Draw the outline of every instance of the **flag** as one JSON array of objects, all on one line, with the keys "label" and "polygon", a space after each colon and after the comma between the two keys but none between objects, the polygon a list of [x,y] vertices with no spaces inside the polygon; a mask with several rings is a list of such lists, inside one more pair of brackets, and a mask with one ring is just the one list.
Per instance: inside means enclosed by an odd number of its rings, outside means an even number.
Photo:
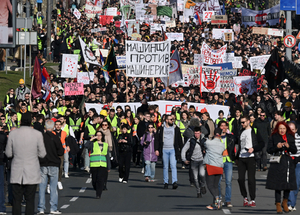
[{"label": "flag", "polygon": [[103,65],[104,61],[104,60],[101,50],[99,48],[100,55],[101,65]]},{"label": "flag", "polygon": [[[178,81],[182,80],[183,78],[182,74],[181,65],[179,54],[177,49],[176,49],[173,54],[170,61],[170,65],[169,80],[169,85],[170,85],[177,82]],[[162,81],[166,84],[167,84],[167,77],[161,77]]]},{"label": "flag", "polygon": [[269,88],[273,89],[277,88],[275,87],[280,84],[284,79],[285,78],[285,74],[283,64],[277,48],[275,48],[270,57],[264,68],[265,68],[265,76],[268,83]]},{"label": "flag", "polygon": [[106,59],[106,60],[105,64],[102,69],[107,72],[112,80],[115,84],[118,82],[117,79],[116,70],[117,72],[118,67],[115,55],[114,48],[114,43],[112,43],[110,50]]},{"label": "flag", "polygon": [[222,15],[226,15],[225,4],[223,1]]},{"label": "flag", "polygon": [[191,0],[187,0],[186,5],[185,3],[185,8],[187,9],[191,9],[189,8],[192,7],[196,5],[196,3]]},{"label": "flag", "polygon": [[110,83],[109,82],[110,79],[107,71],[103,71],[103,75],[106,83]]},{"label": "flag", "polygon": [[163,26],[161,26],[163,38],[163,39],[165,42],[168,38],[163,28]]},{"label": "flag", "polygon": [[42,86],[45,90],[45,95],[44,93],[43,98],[46,102],[50,99],[51,93],[51,84],[50,77],[45,67],[43,67],[42,74]]},{"label": "flag", "polygon": [[172,18],[172,8],[168,6],[158,6],[157,9],[157,16],[167,16],[171,18]]},{"label": "flag", "polygon": [[99,15],[99,24],[103,25],[101,26],[106,26],[106,25],[111,23],[114,22],[113,16],[103,15]]},{"label": "flag", "polygon": [[197,11],[194,17],[197,21],[198,19],[198,24],[201,25],[202,25],[201,19],[198,12]]},{"label": "flag", "polygon": [[86,63],[94,64],[95,65],[99,65],[100,67],[99,61],[98,63],[97,59],[92,52],[87,46],[81,38],[79,37],[81,48],[84,59]]},{"label": "flag", "polygon": [[41,90],[42,88],[42,83],[41,68],[40,64],[37,57],[36,56],[35,60],[33,76],[32,84],[31,89],[32,96],[34,99],[39,97],[42,96]]}]

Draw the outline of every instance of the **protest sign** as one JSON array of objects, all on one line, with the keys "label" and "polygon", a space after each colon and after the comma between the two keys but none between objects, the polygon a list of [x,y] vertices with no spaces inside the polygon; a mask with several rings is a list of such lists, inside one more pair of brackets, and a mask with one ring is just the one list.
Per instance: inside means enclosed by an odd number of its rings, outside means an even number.
[{"label": "protest sign", "polygon": [[185,67],[185,65],[182,65],[182,70],[184,66],[185,68],[183,69],[185,69],[187,74],[188,80],[188,85],[192,85],[191,84],[195,86],[198,85],[200,85],[200,78],[199,69],[198,69],[199,67],[191,65],[188,65],[188,67]]},{"label": "protest sign", "polygon": [[177,0],[177,11],[182,11],[180,12],[184,11],[184,0]]},{"label": "protest sign", "polygon": [[247,9],[242,7],[242,24],[245,26],[264,26],[268,23],[269,26],[273,26],[277,24],[279,22],[280,14],[280,9],[279,4],[271,8],[264,10],[257,11],[255,10]]},{"label": "protest sign", "polygon": [[66,83],[65,86],[65,96],[82,95],[84,95],[84,84],[82,83]]},{"label": "protest sign", "polygon": [[229,91],[229,93],[234,93],[235,91],[235,89],[233,77],[237,75],[237,71],[234,69],[232,70],[224,70],[220,71],[220,93],[225,93],[225,91]]},{"label": "protest sign", "polygon": [[210,65],[208,66],[213,66],[220,67],[222,71],[223,70],[232,70],[233,68],[232,63],[230,62],[226,63],[218,64]]},{"label": "protest sign", "polygon": [[267,35],[268,33],[268,28],[258,27],[253,27],[252,32],[254,34],[258,34]]},{"label": "protest sign", "polygon": [[118,68],[126,68],[126,56],[116,56],[116,60],[118,65]]},{"label": "protest sign", "polygon": [[242,68],[243,67],[242,62],[242,57],[234,57],[233,66],[233,68]]},{"label": "protest sign", "polygon": [[184,34],[182,33],[166,33],[167,38],[168,36],[168,41],[175,41],[175,40],[179,41],[183,41],[184,39]]},{"label": "protest sign", "polygon": [[221,48],[217,50],[213,50],[204,42],[203,42],[201,50],[201,54],[205,55],[204,56],[204,63],[207,64],[215,64],[224,63],[224,56],[226,53],[227,48],[227,44],[222,47]]},{"label": "protest sign", "polygon": [[130,5],[132,8],[136,8],[134,7],[138,4],[140,4],[144,1],[140,0],[120,0],[121,7],[126,5]]},{"label": "protest sign", "polygon": [[225,63],[233,62],[234,60],[234,53],[225,53],[225,54],[223,58]]},{"label": "protest sign", "polygon": [[223,33],[223,40],[226,41],[230,42],[234,40],[232,40],[233,36],[233,33]]},{"label": "protest sign", "polygon": [[165,32],[166,30],[166,26],[165,24],[151,23],[150,26],[150,34],[154,34],[156,31],[160,32],[162,31],[162,27]]},{"label": "protest sign", "polygon": [[204,11],[203,14],[203,22],[211,22],[211,18],[214,14],[214,11]]},{"label": "protest sign", "polygon": [[[109,50],[107,49],[100,49],[101,52],[103,57],[107,57],[108,55]],[[99,55],[100,57],[100,53],[99,51]],[[97,50],[96,51],[97,53]],[[96,54],[96,56],[97,56],[97,55]]]},{"label": "protest sign", "polygon": [[176,2],[172,3],[171,2],[170,6],[172,9],[172,17],[173,19],[177,19],[178,17],[177,6]]},{"label": "protest sign", "polygon": [[214,15],[212,16],[211,17],[211,24],[214,25],[223,24],[227,24],[227,15]]},{"label": "protest sign", "polygon": [[[210,118],[214,120],[214,121],[218,118],[218,114],[219,110],[223,110],[224,114],[224,116],[227,116],[229,112],[229,108],[228,106],[218,105],[209,105],[205,104],[188,102],[188,107],[192,105],[195,107],[196,111],[200,111],[205,108],[210,115]],[[172,108],[173,106],[180,107],[182,102],[172,101],[156,101],[154,102],[148,102],[150,106],[151,105],[158,105],[160,114],[162,115],[167,114],[171,114]],[[141,103],[136,102],[134,103],[113,103],[114,110],[115,109],[119,106],[124,109],[126,105],[129,105],[133,111],[139,109],[137,108],[141,106]],[[86,109],[88,112],[91,108],[95,108],[96,112],[99,113],[102,109],[102,108],[107,106],[108,105],[90,103],[86,103]]]},{"label": "protest sign", "polygon": [[249,62],[249,63],[251,67],[251,71],[255,70],[253,69],[258,69],[262,71],[264,68],[267,62],[271,55],[261,55],[263,56],[250,57]]},{"label": "protest sign", "polygon": [[78,62],[78,55],[76,54],[63,54],[62,60],[62,64],[61,77],[70,78],[76,78]]},{"label": "protest sign", "polygon": [[106,27],[103,27],[99,28],[91,29],[91,33],[95,33],[102,32],[107,30]]},{"label": "protest sign", "polygon": [[219,67],[203,66],[202,68],[202,72],[199,74],[201,74],[200,79],[201,84],[200,87],[201,92],[212,92],[212,93],[216,92],[220,92],[220,74],[221,68]]},{"label": "protest sign", "polygon": [[76,7],[73,12],[74,16],[78,19],[80,19],[81,15],[81,14]]},{"label": "protest sign", "polygon": [[239,72],[239,76],[255,76],[256,73],[246,69],[241,69],[243,70]]},{"label": "protest sign", "polygon": [[138,21],[132,20],[128,20],[128,25],[127,32],[129,37],[131,37],[133,33],[141,34],[140,33],[140,23]]},{"label": "protest sign", "polygon": [[78,73],[77,74],[77,81],[78,83],[89,84],[91,80],[92,82],[94,78],[94,72],[80,72]]},{"label": "protest sign", "polygon": [[102,12],[102,8],[103,2],[98,0],[96,5],[94,4],[94,0],[86,0],[85,9],[85,13],[88,18],[93,18],[97,15],[95,14],[101,14]]},{"label": "protest sign", "polygon": [[171,46],[170,41],[156,42],[146,43],[148,42],[130,41],[126,41],[126,73],[128,77],[164,77],[169,75],[170,65],[170,58],[171,60],[170,52]]},{"label": "protest sign", "polygon": [[204,55],[200,54],[194,54],[194,65],[201,66],[203,66],[204,60]]},{"label": "protest sign", "polygon": [[117,16],[117,8],[113,7],[114,8],[106,8],[105,11],[104,15],[113,16]]},{"label": "protest sign", "polygon": [[234,36],[233,31],[232,29],[218,29],[214,28],[212,31],[212,35],[213,39],[219,39],[223,40],[223,34],[226,33],[232,33],[232,40],[231,38],[232,42],[234,40]]},{"label": "protest sign", "polygon": [[170,20],[172,21],[166,21],[165,25],[166,23],[166,27],[167,27],[171,28],[176,27],[176,23],[175,20]]},{"label": "protest sign", "polygon": [[235,95],[242,95],[246,90],[248,95],[251,95],[256,92],[257,92],[257,88],[256,78],[255,78],[252,76],[235,76],[237,77],[233,77],[234,81],[234,85],[235,89],[234,91]]},{"label": "protest sign", "polygon": [[278,29],[268,28],[268,35],[273,36],[283,37],[283,34],[284,30],[282,29]]}]

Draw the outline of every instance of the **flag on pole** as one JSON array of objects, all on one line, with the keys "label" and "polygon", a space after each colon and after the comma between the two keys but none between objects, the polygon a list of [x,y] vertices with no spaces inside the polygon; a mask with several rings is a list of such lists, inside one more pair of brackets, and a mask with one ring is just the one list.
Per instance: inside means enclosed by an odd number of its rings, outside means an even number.
[{"label": "flag on pole", "polygon": [[198,19],[198,24],[201,25],[202,25],[201,19],[198,12],[197,11],[194,17],[197,21]]},{"label": "flag on pole", "polygon": [[31,89],[32,96],[34,99],[39,97],[42,96],[41,90],[42,88],[42,82],[41,67],[37,57],[36,56],[35,60],[33,76],[33,82],[31,88]]},{"label": "flag on pole", "polygon": [[43,67],[42,74],[42,86],[45,90],[45,95],[44,93],[43,98],[46,102],[50,99],[51,93],[51,84],[50,77],[45,67]]},{"label": "flag on pole", "polygon": [[102,69],[108,73],[111,79],[114,83],[118,85],[118,82],[116,72],[118,69],[118,67],[114,50],[114,41],[111,46],[110,50],[106,59],[105,65],[104,65]]},{"label": "flag on pole", "polygon": [[[173,54],[170,61],[170,65],[169,80],[169,85],[170,85],[177,82],[178,81],[182,80],[183,78],[182,74],[181,65],[179,54],[177,49],[176,49]],[[166,84],[167,84],[167,77],[161,77],[162,81]]]},{"label": "flag on pole", "polygon": [[226,15],[225,4],[223,1],[222,15]]},{"label": "flag on pole", "polygon": [[88,63],[100,66],[100,65],[93,53],[87,46],[81,38],[79,37],[81,48],[84,59],[86,63]]},{"label": "flag on pole", "polygon": [[168,38],[163,28],[163,26],[161,26],[163,38],[163,39],[165,42]]}]

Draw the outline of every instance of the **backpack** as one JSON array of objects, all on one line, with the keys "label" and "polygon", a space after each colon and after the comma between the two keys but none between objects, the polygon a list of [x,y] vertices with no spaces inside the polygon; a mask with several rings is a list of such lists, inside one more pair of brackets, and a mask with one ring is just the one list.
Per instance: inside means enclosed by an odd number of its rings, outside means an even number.
[{"label": "backpack", "polygon": [[205,156],[204,149],[204,142],[207,140],[204,138],[200,138],[200,142],[198,142],[194,139],[196,138],[191,138],[190,141],[190,147],[186,152],[186,160],[191,161],[191,158],[193,154],[193,152],[195,148],[197,143],[200,145],[203,156],[203,157]]}]

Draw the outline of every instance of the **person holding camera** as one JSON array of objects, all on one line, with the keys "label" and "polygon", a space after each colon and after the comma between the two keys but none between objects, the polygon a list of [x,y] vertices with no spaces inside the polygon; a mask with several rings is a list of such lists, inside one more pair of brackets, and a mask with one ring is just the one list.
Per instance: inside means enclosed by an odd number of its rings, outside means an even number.
[{"label": "person holding camera", "polygon": [[144,174],[146,183],[147,182],[154,182],[155,172],[155,168],[157,160],[157,157],[155,153],[154,146],[154,137],[155,139],[154,124],[151,122],[150,122],[147,128],[147,130],[145,134],[143,135],[140,144],[144,147],[143,154],[145,162],[145,174]]},{"label": "person holding camera", "polygon": [[[297,188],[295,170],[295,163],[293,159],[290,155],[290,153],[295,154],[297,153],[297,148],[295,144],[295,139],[294,134],[291,130],[289,126],[284,122],[278,122],[274,130],[269,139],[267,150],[269,154],[273,155],[270,159],[270,165],[267,177],[266,188],[268,189],[275,190],[275,199],[276,209],[278,214],[283,213],[282,206],[285,213],[289,212],[288,203],[288,198],[291,190],[296,190]],[[283,190],[283,200],[281,204],[281,193]],[[276,160],[275,158],[279,158]]]},{"label": "person holding camera", "polygon": [[119,149],[119,180],[120,184],[122,182],[126,184],[128,181],[130,169],[131,156],[132,150],[132,132],[128,133],[129,126],[126,124],[122,124],[121,127],[121,134],[120,134],[118,139]]}]

